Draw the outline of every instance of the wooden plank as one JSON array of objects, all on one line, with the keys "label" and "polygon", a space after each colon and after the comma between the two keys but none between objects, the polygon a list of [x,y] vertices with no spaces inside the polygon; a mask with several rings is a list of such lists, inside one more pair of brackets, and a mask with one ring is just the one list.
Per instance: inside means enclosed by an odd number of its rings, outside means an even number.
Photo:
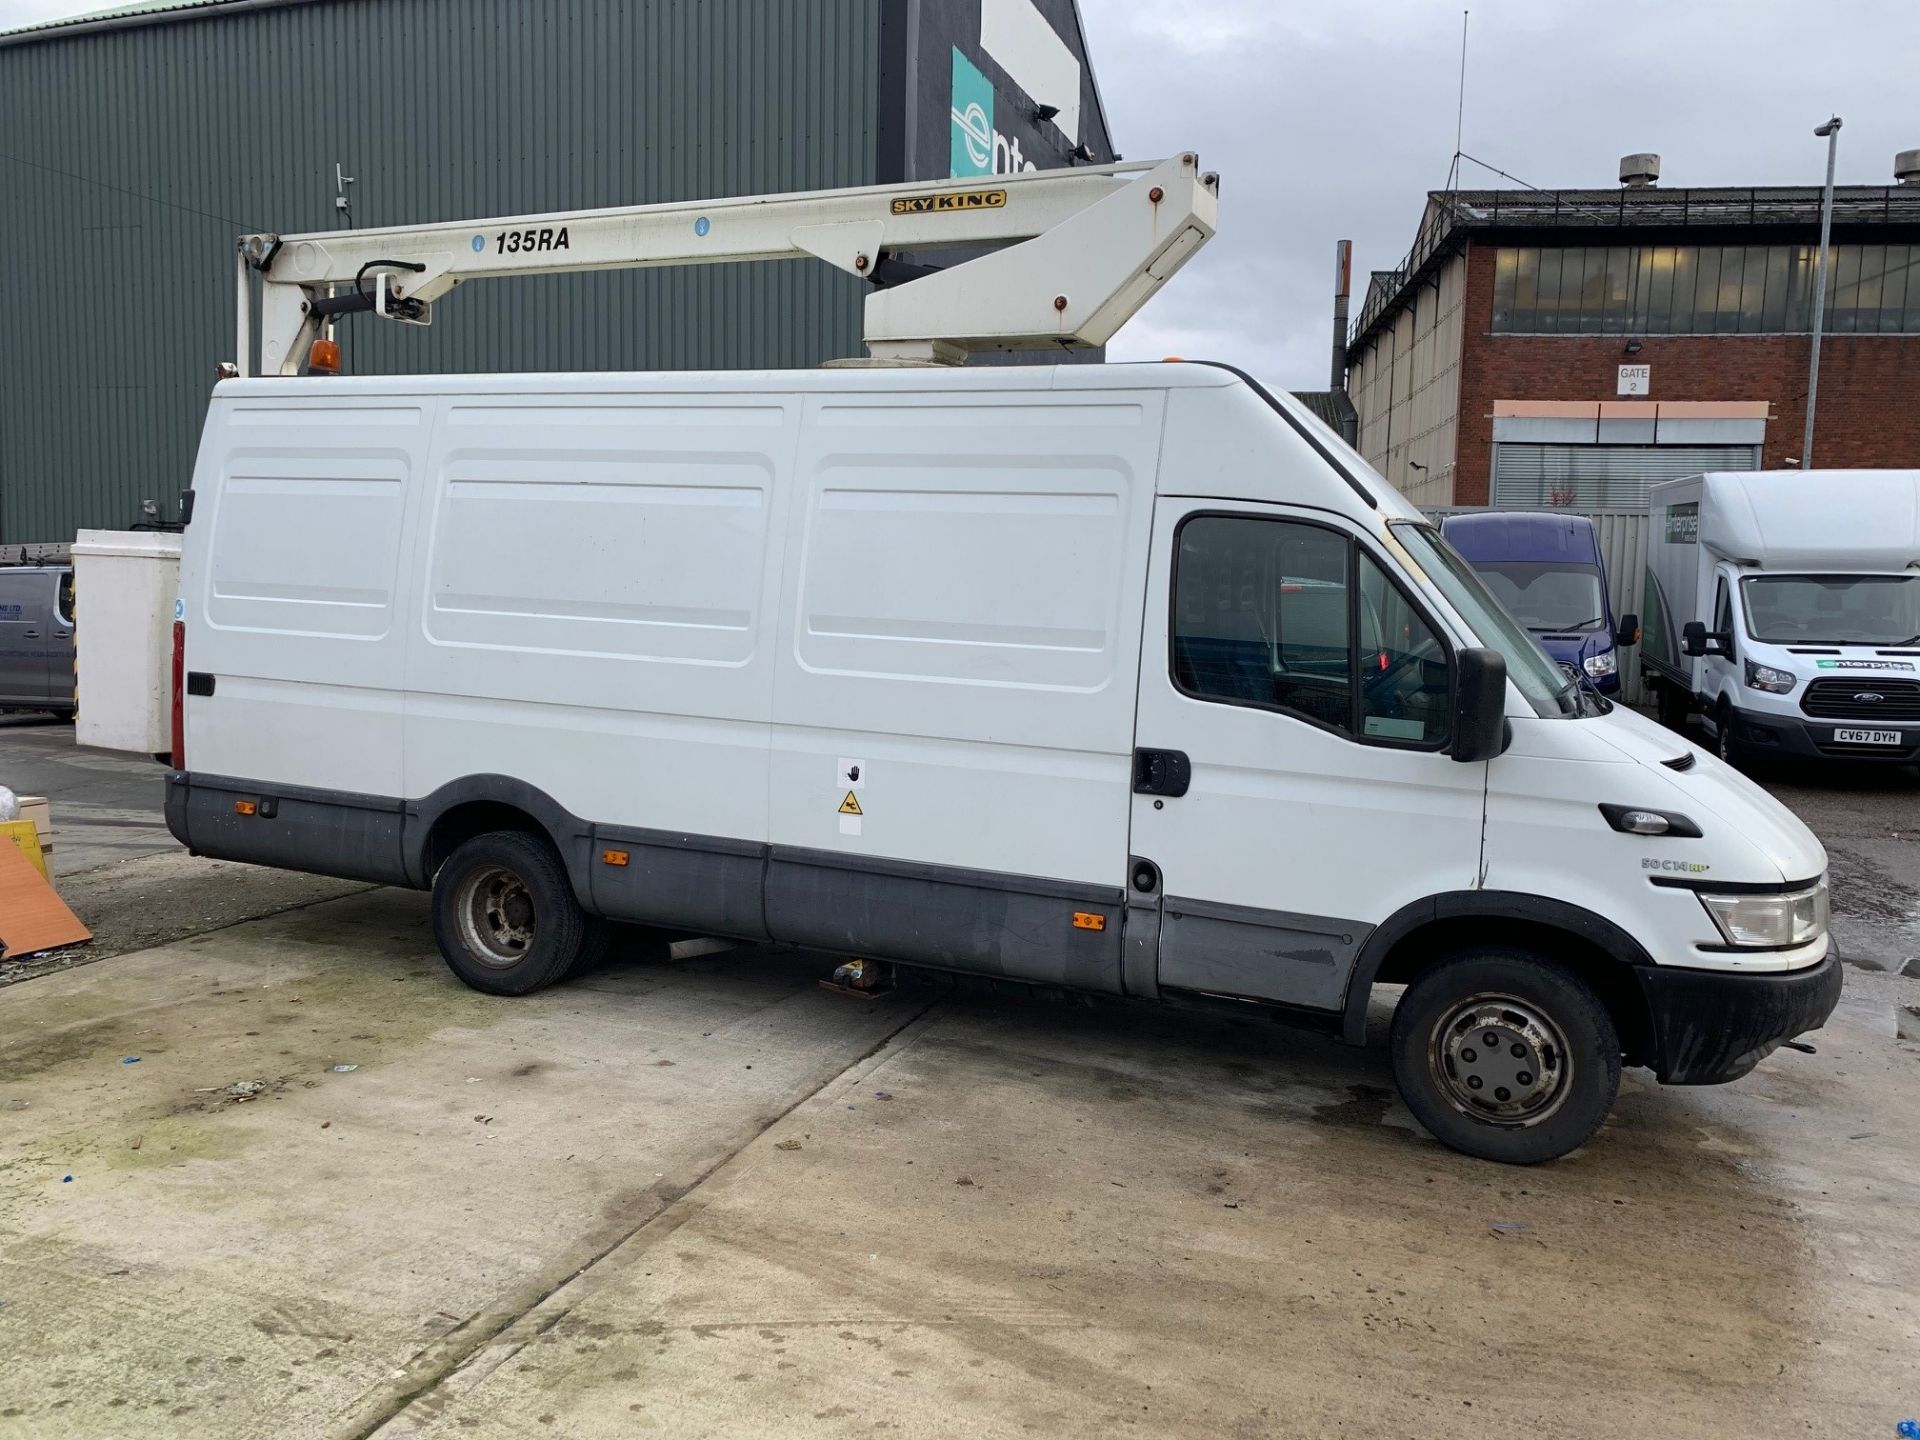
[{"label": "wooden plank", "polygon": [[15,844],[0,842],[0,958],[16,958],[92,940],[92,935],[53,890],[48,881]]}]

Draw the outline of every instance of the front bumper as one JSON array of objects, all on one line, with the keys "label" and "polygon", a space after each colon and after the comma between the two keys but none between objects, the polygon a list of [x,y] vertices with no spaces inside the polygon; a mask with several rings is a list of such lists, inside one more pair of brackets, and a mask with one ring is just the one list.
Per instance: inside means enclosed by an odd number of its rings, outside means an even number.
[{"label": "front bumper", "polygon": [[[1920,760],[1920,724],[1905,722],[1875,724],[1871,722],[1804,718],[1800,716],[1737,709],[1733,711],[1733,739],[1754,755],[1772,754],[1812,759],[1838,759],[1909,763]],[[1833,735],[1837,729],[1871,729],[1898,732],[1903,742],[1898,745],[1868,745],[1834,742]]]},{"label": "front bumper", "polygon": [[1819,963],[1795,971],[1760,973],[1697,970],[1654,965],[1634,967],[1652,1021],[1652,1067],[1661,1083],[1679,1085],[1723,1083],[1742,1077],[1787,1039],[1821,1027],[1834,1010],[1842,989],[1838,949],[1830,940],[1826,956]]}]

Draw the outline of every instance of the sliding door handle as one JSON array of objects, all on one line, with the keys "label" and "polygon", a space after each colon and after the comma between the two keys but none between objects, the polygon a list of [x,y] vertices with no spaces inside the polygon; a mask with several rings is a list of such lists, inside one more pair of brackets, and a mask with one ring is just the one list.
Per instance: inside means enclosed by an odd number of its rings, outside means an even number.
[{"label": "sliding door handle", "polygon": [[1133,793],[1177,797],[1186,794],[1192,777],[1189,756],[1179,750],[1141,749],[1135,750],[1133,766]]}]

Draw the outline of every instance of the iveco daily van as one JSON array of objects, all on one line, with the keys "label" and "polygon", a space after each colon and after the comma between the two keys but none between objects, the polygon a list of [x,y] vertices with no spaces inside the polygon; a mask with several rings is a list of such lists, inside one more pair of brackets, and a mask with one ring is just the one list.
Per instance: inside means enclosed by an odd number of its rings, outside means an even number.
[{"label": "iveco daily van", "polygon": [[1582,677],[1604,696],[1620,692],[1619,649],[1635,643],[1638,617],[1625,615],[1616,630],[1603,558],[1594,524],[1587,516],[1545,512],[1471,512],[1446,516],[1441,523],[1442,536],[1470,563],[1509,612],[1533,633],[1553,660],[1570,676]]},{"label": "iveco daily van", "polygon": [[1721,762],[1567,678],[1417,511],[1291,399],[1224,367],[1168,364],[707,373],[231,380],[217,386],[198,458],[181,574],[183,748],[167,786],[170,830],[198,853],[432,890],[435,933],[453,971],[480,990],[515,995],[559,980],[596,950],[604,918],[1320,1024],[1361,1043],[1375,986],[1404,984],[1390,1038],[1399,1088],[1422,1125],[1468,1154],[1524,1163],[1562,1155],[1595,1134],[1613,1103],[1623,1062],[1677,1085],[1731,1080],[1831,1012],[1840,990],[1820,843],[1789,812]]},{"label": "iveco daily van", "polygon": [[1920,471],[1815,471],[1713,473],[1654,486],[1651,491],[1642,669],[1659,697],[1661,718],[1676,726],[1698,708],[1723,760],[1780,756],[1910,763],[1920,759]]}]

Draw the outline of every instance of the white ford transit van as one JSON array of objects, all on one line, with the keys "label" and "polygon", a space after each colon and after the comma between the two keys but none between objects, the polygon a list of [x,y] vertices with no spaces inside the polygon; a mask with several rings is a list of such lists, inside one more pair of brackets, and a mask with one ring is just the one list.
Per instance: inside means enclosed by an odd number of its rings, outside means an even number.
[{"label": "white ford transit van", "polygon": [[1721,762],[1567,678],[1410,505],[1290,399],[1215,365],[235,380],[217,387],[198,461],[182,571],[184,749],[168,782],[167,821],[180,841],[207,855],[430,889],[439,945],[469,985],[511,995],[557,981],[593,954],[609,919],[1317,1023],[1361,1043],[1374,986],[1405,983],[1390,1036],[1398,1082],[1415,1116],[1449,1146],[1520,1163],[1560,1156],[1595,1134],[1628,1063],[1677,1085],[1731,1080],[1831,1012],[1842,982],[1828,933],[1824,850],[1799,820]]},{"label": "white ford transit van", "polygon": [[1722,759],[1819,758],[1911,764],[1920,759],[1920,470],[1818,470],[1704,474],[1651,487],[1642,664],[1665,720],[1678,727],[1692,709],[1701,713]]}]

